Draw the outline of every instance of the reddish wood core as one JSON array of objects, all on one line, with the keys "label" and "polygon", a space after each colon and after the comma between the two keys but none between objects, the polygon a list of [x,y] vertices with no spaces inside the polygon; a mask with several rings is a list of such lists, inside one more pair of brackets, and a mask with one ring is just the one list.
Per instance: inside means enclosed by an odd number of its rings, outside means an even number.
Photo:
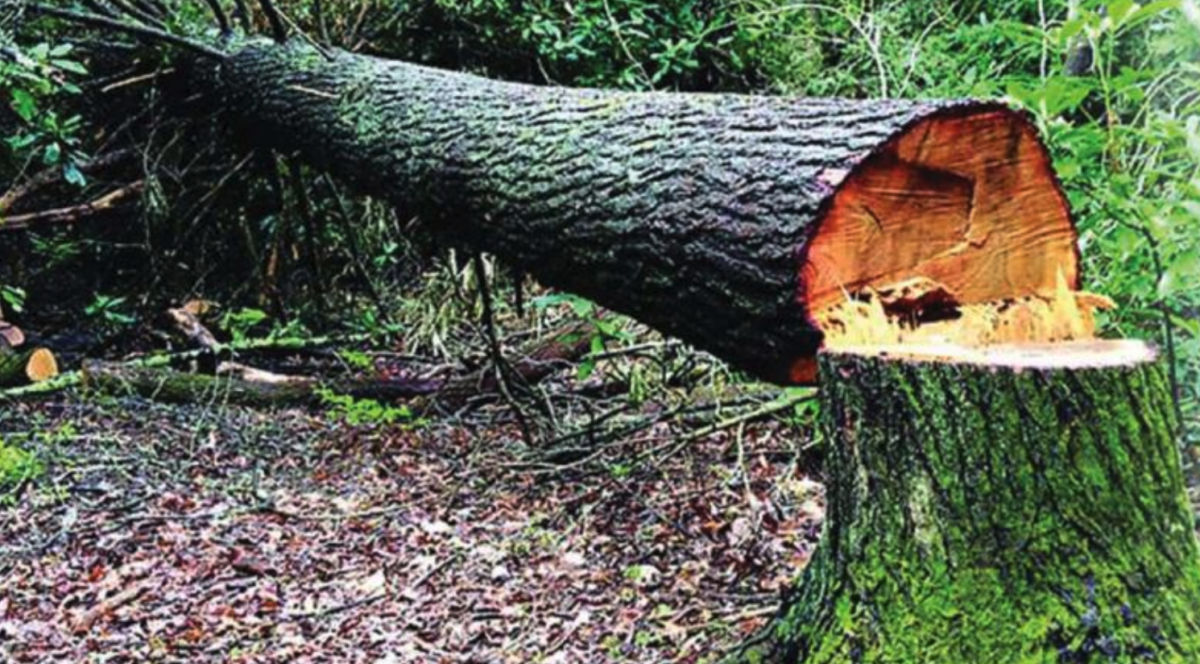
[{"label": "reddish wood core", "polygon": [[[801,297],[825,338],[825,348],[921,346],[925,347],[1035,344],[1092,338],[1095,310],[1113,306],[1107,298],[1077,292],[1079,279],[1075,232],[1046,151],[1032,125],[1019,113],[995,108],[930,117],[915,124],[847,174],[830,172],[826,180],[842,183],[809,245],[801,267]],[[798,358],[790,369],[793,382],[812,383],[817,378],[814,358]]]},{"label": "reddish wood core", "polygon": [[1078,280],[1075,234],[1064,199],[1057,186],[1048,157],[1033,128],[1019,113],[995,109],[963,115],[947,115],[919,121],[848,175],[809,246],[801,273],[804,299],[813,313],[845,301],[849,294],[921,277],[945,286],[965,305],[1000,300],[1053,291],[1060,274],[1075,288]]}]

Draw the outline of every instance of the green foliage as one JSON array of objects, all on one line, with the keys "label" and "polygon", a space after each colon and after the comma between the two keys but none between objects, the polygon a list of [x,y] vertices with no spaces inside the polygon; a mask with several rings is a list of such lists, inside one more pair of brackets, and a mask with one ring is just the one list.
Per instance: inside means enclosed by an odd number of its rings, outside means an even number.
[{"label": "green foliage", "polygon": [[[554,293],[537,297],[531,302],[536,309],[542,310],[561,305],[568,305],[575,316],[589,322],[596,332],[590,337],[588,354],[580,361],[577,371],[578,380],[585,380],[594,372],[598,360],[597,356],[604,351],[610,341],[628,341],[633,337],[621,328],[625,320],[613,315],[601,316],[595,304],[589,300],[569,293]],[[565,338],[564,342],[571,343],[577,339]]]},{"label": "green foliage", "polygon": [[24,308],[27,294],[23,288],[2,284],[0,284],[0,302],[10,311],[16,313],[21,313]]},{"label": "green foliage", "polygon": [[338,357],[348,365],[356,370],[367,371],[374,368],[374,360],[370,354],[353,349],[342,349],[337,351]]},{"label": "green foliage", "polygon": [[11,492],[30,480],[35,479],[43,474],[45,470],[43,465],[34,454],[4,440],[0,437],[0,500],[6,500]]},{"label": "green foliage", "polygon": [[251,337],[257,328],[271,317],[259,308],[242,308],[225,312],[220,318],[218,323],[219,327],[227,333],[234,342],[239,342]]},{"label": "green foliage", "polygon": [[92,302],[83,310],[86,316],[95,320],[104,327],[121,327],[131,325],[136,322],[136,318],[124,312],[127,302],[127,298],[100,294],[96,294]]},{"label": "green foliage", "polygon": [[339,394],[327,388],[318,388],[317,394],[326,408],[326,413],[332,420],[344,422],[352,426],[382,426],[403,425],[407,428],[418,428],[425,425],[426,421],[421,418],[415,418],[411,410],[405,406],[394,406],[386,405],[372,399],[358,399],[348,395]]},{"label": "green foliage", "polygon": [[15,131],[4,137],[10,163],[39,162],[45,166],[60,167],[66,182],[81,186],[87,181],[77,165],[87,158],[81,149],[82,117],[75,114],[64,117],[57,107],[63,97],[79,95],[82,90],[71,80],[89,73],[80,62],[72,57],[74,46],[69,43],[51,44],[43,41],[27,49],[21,49],[0,39],[0,45],[11,50],[11,58],[0,58],[0,87],[9,93],[9,108],[17,120]]},{"label": "green foliage", "polygon": [[[599,87],[703,89],[721,85],[746,70],[743,61],[732,48],[735,4],[675,0],[652,2],[645,0],[583,0],[567,3],[544,0],[437,0],[400,5],[400,24],[436,24],[442,29],[438,40],[418,43],[402,31],[400,44],[428,59],[463,58],[462,41],[478,43],[486,57],[470,63],[503,75]],[[456,45],[457,49],[453,56],[446,52]]]}]

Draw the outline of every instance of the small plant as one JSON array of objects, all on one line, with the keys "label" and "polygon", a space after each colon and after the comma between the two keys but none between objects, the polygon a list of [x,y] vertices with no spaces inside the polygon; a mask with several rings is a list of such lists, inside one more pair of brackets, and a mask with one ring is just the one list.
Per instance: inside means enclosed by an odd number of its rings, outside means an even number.
[{"label": "small plant", "polygon": [[243,341],[249,337],[251,331],[269,318],[268,314],[260,309],[250,308],[242,308],[237,310],[229,311],[222,315],[218,323],[220,327],[228,333],[234,342]]},{"label": "small plant", "polygon": [[374,308],[370,308],[363,311],[357,322],[357,328],[371,337],[374,341],[383,342],[397,338],[404,332],[404,326],[380,316]]},{"label": "small plant", "polygon": [[38,432],[37,437],[48,445],[55,445],[69,442],[79,436],[79,432],[75,424],[70,422],[64,422],[53,428],[44,428]]},{"label": "small plant", "polygon": [[26,291],[18,287],[6,285],[0,285],[0,300],[6,307],[6,308],[14,313],[22,313],[26,299]]},{"label": "small plant", "polygon": [[317,394],[327,409],[327,414],[330,418],[354,426],[388,426],[402,424],[409,428],[424,426],[426,422],[423,418],[415,418],[409,407],[386,405],[372,399],[358,399],[350,395],[339,394],[327,388],[318,388]]},{"label": "small plant", "polygon": [[113,328],[127,326],[136,322],[136,318],[122,311],[128,298],[122,297],[114,297],[102,294],[97,294],[92,303],[85,308],[84,312],[87,317],[97,320],[105,327]]},{"label": "small plant", "polygon": [[350,367],[360,371],[368,371],[374,368],[374,360],[371,355],[365,352],[354,349],[342,349],[337,351],[338,357]]},{"label": "small plant", "polygon": [[14,492],[27,481],[37,478],[45,472],[45,468],[33,453],[9,443],[0,438],[0,501],[8,502],[15,498]]},{"label": "small plant", "polygon": [[9,47],[11,58],[0,58],[0,85],[10,91],[10,108],[19,121],[17,131],[3,139],[14,156],[31,160],[36,159],[47,166],[61,167],[64,180],[81,187],[87,181],[77,165],[87,158],[79,149],[83,120],[77,115],[65,117],[52,107],[61,97],[79,95],[81,89],[69,80],[73,76],[87,75],[87,69],[71,56],[74,47],[70,44],[51,45],[44,42],[23,50],[14,45]]},{"label": "small plant", "polygon": [[594,371],[598,361],[597,355],[604,351],[608,341],[631,339],[630,335],[622,329],[620,319],[610,316],[601,316],[594,303],[586,299],[570,293],[555,293],[535,298],[532,303],[536,309],[542,310],[559,305],[569,305],[575,315],[588,321],[597,330],[590,340],[590,353],[579,363],[577,374],[578,380],[586,380]]}]

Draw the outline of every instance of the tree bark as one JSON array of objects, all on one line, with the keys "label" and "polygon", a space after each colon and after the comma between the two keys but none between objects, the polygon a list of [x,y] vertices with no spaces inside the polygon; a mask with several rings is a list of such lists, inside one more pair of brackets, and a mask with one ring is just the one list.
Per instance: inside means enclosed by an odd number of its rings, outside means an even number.
[{"label": "tree bark", "polygon": [[[822,425],[829,452],[828,511],[824,537],[797,590],[765,637],[741,654],[739,661],[818,664],[826,662],[965,663],[1200,661],[1200,561],[1174,437],[1176,424],[1162,365],[1152,361],[1056,368],[1004,367],[823,353]],[[1069,344],[1052,352],[1071,353]]]},{"label": "tree bark", "polygon": [[[1050,285],[1057,267],[1076,280],[1073,232],[1044,151],[1026,117],[997,104],[965,101],[847,101],[699,94],[633,93],[520,85],[332,50],[327,58],[308,45],[292,42],[285,45],[250,43],[198,81],[218,91],[248,140],[299,153],[316,167],[331,171],[361,190],[415,210],[441,236],[494,254],[546,284],[573,291],[718,355],[738,368],[774,382],[812,382],[821,334],[813,322],[801,273],[811,241],[842,183],[874,161],[905,182],[864,182],[887,193],[899,186],[919,187],[926,196],[878,202],[870,222],[901,225],[903,245],[919,248],[914,215],[938,216],[923,206],[931,200],[946,214],[992,215],[1039,230],[976,233],[979,237],[948,237],[945,249],[993,236],[988,261],[1009,255],[1000,241],[1027,247],[1055,237],[1054,257],[1032,262],[1044,273],[1029,277],[1009,268],[1004,279],[976,278],[981,285],[1002,284],[1015,291]],[[921,154],[987,152],[991,144],[1001,162],[965,177],[915,163]],[[904,254],[882,240],[864,253],[857,248],[844,259],[852,264]],[[895,142],[908,132],[934,137],[932,150],[916,144],[914,157],[895,152]],[[1025,216],[998,211],[1019,193],[1024,195]],[[969,119],[1006,128],[984,140]],[[979,196],[971,193],[1001,185],[1005,195]],[[932,120],[945,120],[949,135],[930,131]],[[941,265],[953,274],[964,274],[958,262]],[[975,181],[999,172],[1004,183]],[[954,219],[955,234],[968,219]]]}]

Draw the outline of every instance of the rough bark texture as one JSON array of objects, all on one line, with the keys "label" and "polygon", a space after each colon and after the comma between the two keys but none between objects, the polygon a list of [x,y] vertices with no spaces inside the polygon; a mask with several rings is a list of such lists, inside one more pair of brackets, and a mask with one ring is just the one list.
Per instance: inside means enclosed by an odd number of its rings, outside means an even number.
[{"label": "rough bark texture", "polygon": [[829,512],[823,540],[798,589],[765,641],[742,653],[742,662],[1038,663],[1200,662],[1200,565],[1175,442],[1173,412],[1162,367],[1151,363],[1127,368],[1016,370],[823,354],[823,427],[830,453]]},{"label": "rough bark texture", "polygon": [[441,235],[493,253],[551,285],[574,291],[716,354],[737,367],[776,382],[789,382],[796,359],[813,357],[821,339],[800,296],[798,265],[815,226],[845,173],[912,123],[935,116],[1007,111],[993,103],[815,100],[726,95],[635,93],[543,87],[506,83],[399,62],[334,52],[327,59],[307,45],[249,44],[223,64],[214,83],[251,139],[298,151],[312,164],[332,171],[360,189],[414,209]]}]

